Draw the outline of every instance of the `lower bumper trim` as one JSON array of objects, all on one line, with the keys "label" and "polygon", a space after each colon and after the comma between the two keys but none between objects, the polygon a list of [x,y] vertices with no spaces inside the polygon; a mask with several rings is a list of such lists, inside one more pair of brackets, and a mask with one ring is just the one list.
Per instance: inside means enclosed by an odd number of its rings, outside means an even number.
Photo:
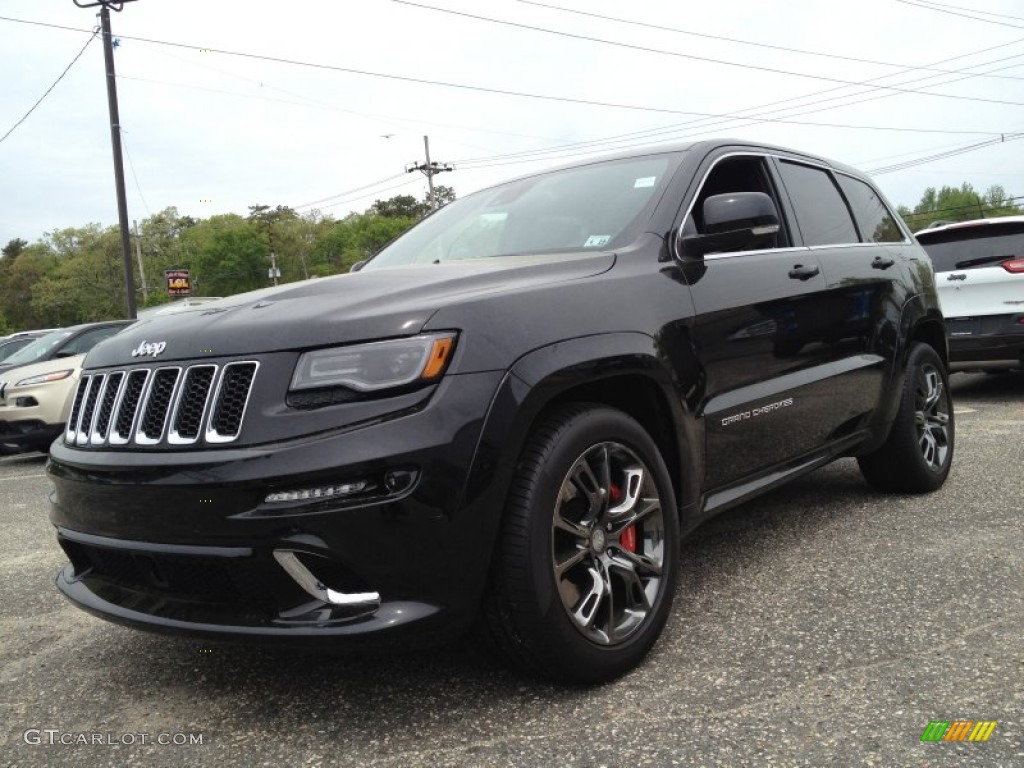
[{"label": "lower bumper trim", "polygon": [[311,596],[329,604],[372,612],[380,608],[381,600],[379,592],[345,593],[331,589],[315,576],[301,561],[295,552],[290,550],[276,549],[273,553],[274,558],[278,563],[296,582],[299,586]]}]

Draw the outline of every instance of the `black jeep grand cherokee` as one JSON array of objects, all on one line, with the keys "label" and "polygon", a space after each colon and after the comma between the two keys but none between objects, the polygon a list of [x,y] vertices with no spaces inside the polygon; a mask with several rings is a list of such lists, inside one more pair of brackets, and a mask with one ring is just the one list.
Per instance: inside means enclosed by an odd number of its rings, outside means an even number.
[{"label": "black jeep grand cherokee", "polygon": [[856,456],[869,484],[891,492],[928,492],[942,485],[951,467],[954,427],[946,370],[946,339],[928,258],[871,183],[851,169],[789,150],[728,141],[636,153],[526,177],[457,200],[424,221],[353,273],[234,297],[187,313],[147,321],[93,349],[74,399],[65,436],[51,447],[52,521],[70,562],[56,578],[60,590],[80,607],[106,618],[146,628],[220,637],[408,641],[465,631],[478,616],[498,651],[532,672],[570,681],[606,681],[638,664],[663,629],[673,597],[681,537],[711,515],[842,456]]}]

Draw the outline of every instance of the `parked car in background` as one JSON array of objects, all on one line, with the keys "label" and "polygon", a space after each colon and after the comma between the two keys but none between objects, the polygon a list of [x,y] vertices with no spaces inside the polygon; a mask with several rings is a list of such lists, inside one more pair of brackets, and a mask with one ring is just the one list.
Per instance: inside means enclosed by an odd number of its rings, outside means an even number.
[{"label": "parked car in background", "polygon": [[993,370],[1024,369],[1024,215],[937,225],[918,232],[915,236],[931,257],[949,338],[951,370]]},{"label": "parked car in background", "polygon": [[867,482],[881,491],[924,493],[943,485],[954,457],[954,418],[946,374],[947,342],[929,258],[869,179],[853,169],[796,151],[734,141],[709,141],[588,161],[515,180],[454,201],[413,227],[354,272],[225,298],[201,311],[149,318],[92,350],[74,395],[66,433],[50,449],[51,519],[69,562],[56,578],[59,589],[82,609],[120,623],[205,637],[366,645],[439,640],[479,624],[507,661],[534,674],[575,682],[609,681],[639,663],[661,633],[675,596],[682,537],[713,515],[841,457],[856,456]]},{"label": "parked car in background", "polygon": [[48,329],[50,330],[17,333],[0,339],[0,364],[5,363],[8,358],[29,344],[35,339],[57,329]]},{"label": "parked car in background", "polygon": [[69,395],[77,385],[86,353],[99,342],[121,331],[131,323],[127,321],[82,325],[48,334],[37,341],[51,340],[38,348],[48,350],[41,362],[4,368],[0,375],[0,453],[17,453],[27,451],[47,451],[51,442],[64,431]]},{"label": "parked car in background", "polygon": [[115,334],[134,321],[119,320],[77,325],[55,330],[37,338],[5,360],[0,366],[0,376],[9,369],[19,366],[32,364],[62,357],[68,357],[88,352],[98,342]]}]

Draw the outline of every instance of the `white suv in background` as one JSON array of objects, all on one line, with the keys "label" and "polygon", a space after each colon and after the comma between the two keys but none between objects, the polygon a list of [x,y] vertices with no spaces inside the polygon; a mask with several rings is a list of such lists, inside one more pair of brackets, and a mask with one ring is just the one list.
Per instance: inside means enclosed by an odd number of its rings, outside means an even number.
[{"label": "white suv in background", "polygon": [[987,370],[1024,369],[1024,215],[939,225],[917,232],[915,236],[928,253],[933,263],[940,301],[948,332],[951,370]]}]

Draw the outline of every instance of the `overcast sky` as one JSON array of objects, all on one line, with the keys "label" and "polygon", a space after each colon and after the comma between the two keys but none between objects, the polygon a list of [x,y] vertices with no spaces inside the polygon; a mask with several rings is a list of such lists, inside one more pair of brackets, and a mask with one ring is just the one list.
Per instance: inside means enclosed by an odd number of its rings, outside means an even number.
[{"label": "overcast sky", "polygon": [[[407,163],[423,160],[423,134],[430,134],[432,160],[455,163],[457,170],[436,178],[462,195],[496,181],[616,148],[720,136],[756,139],[823,155],[869,171],[1024,131],[1024,4],[1017,0],[945,0],[920,7],[923,0],[673,2],[669,0],[489,0],[297,0],[136,0],[112,15],[127,177],[129,218],[140,220],[169,206],[196,217],[247,210],[249,204],[289,205],[305,213],[312,206],[339,217],[396,194],[424,195],[424,177],[403,172]],[[0,245],[17,236],[33,242],[55,228],[117,222],[101,39],[97,37],[46,100],[0,144]],[[0,0],[0,137],[25,115],[89,39],[98,9],[78,9],[71,0]],[[1010,141],[875,177],[892,202],[914,205],[926,187],[969,182],[982,192],[995,183],[1024,196],[1024,141]],[[415,80],[549,97],[537,99]]]}]

